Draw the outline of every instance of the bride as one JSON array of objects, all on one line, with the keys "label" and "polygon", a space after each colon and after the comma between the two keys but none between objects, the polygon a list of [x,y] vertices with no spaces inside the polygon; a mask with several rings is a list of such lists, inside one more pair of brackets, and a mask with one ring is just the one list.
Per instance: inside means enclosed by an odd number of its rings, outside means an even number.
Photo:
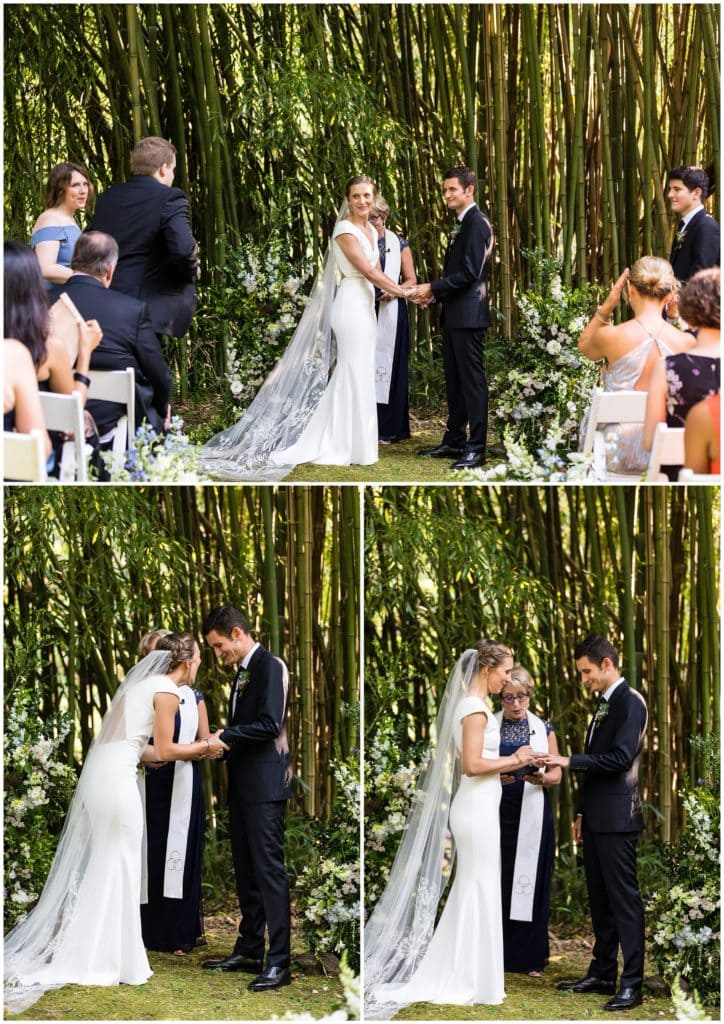
[{"label": "bride", "polygon": [[[367,176],[354,176],[347,184],[345,201],[333,231],[323,270],[315,281],[310,298],[290,344],[238,423],[212,438],[200,451],[199,467],[214,478],[237,480],[279,480],[304,461],[328,465],[372,464],[378,459],[375,365],[377,330],[374,302],[374,285],[399,298],[412,294],[392,281],[379,269],[377,236],[367,220],[376,194],[374,182]],[[337,288],[337,272],[342,276]]]},{"label": "bride", "polygon": [[166,761],[220,755],[227,748],[217,736],[187,744],[172,743],[175,716],[179,703],[179,687],[194,681],[200,662],[199,647],[190,633],[163,637],[157,648],[133,667],[115,694],[85,760],[44,889],[36,906],[7,936],[4,950],[5,1010],[17,1014],[34,1003],[48,990],[72,983],[86,985],[143,984],[152,974],[142,940],[140,908],[143,831],[143,812],[137,780],[137,763],[151,733],[156,741],[153,756]]},{"label": "bride", "polygon": [[[366,1018],[386,1020],[402,1007],[418,1001],[445,1004],[500,1004],[504,998],[503,948],[499,827],[500,775],[530,764],[535,754],[530,746],[520,748],[510,757],[498,757],[499,727],[488,702],[489,694],[498,694],[509,680],[513,664],[512,652],[502,643],[481,639],[474,650],[466,650],[451,672],[435,724],[436,741],[413,798],[409,819],[383,894],[365,926],[365,954]],[[455,877],[436,928],[434,923],[446,879],[445,850],[448,828],[452,834],[457,862]]]}]

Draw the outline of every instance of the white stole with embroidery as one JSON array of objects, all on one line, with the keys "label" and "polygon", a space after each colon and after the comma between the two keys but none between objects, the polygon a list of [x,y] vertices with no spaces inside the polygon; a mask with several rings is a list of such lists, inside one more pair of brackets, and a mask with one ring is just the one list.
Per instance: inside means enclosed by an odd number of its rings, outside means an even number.
[{"label": "white stole with embroidery", "polygon": [[[164,872],[164,898],[183,899],[183,881],[193,794],[193,761],[175,761]],[[198,709],[195,695],[190,686],[178,686],[180,723],[178,743],[190,743],[195,740],[198,729]],[[142,872],[141,903],[148,904],[148,877],[146,831],[144,826]],[[142,800],[144,807],[144,823],[146,818],[145,793],[145,782],[142,778],[140,785]]]},{"label": "white stole with embroidery", "polygon": [[[531,784],[524,784],[513,877],[510,912],[510,920],[532,921],[534,896],[538,862],[542,833],[544,802],[543,789]],[[527,712],[530,738],[529,745],[538,753],[548,753],[548,740],[545,723],[531,712]],[[502,711],[495,714],[498,724],[502,723],[503,715]]]},{"label": "white stole with embroidery", "polygon": [[[398,315],[398,299],[392,299],[379,302],[375,376],[376,401],[381,404],[387,404],[389,400]],[[401,268],[401,250],[399,236],[385,229],[385,275],[397,284],[399,280]]]}]

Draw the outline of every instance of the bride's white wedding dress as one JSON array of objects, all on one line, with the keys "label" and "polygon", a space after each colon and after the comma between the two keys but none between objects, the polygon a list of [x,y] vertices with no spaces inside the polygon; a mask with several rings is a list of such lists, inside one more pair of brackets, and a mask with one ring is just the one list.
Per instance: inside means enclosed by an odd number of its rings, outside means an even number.
[{"label": "bride's white wedding dress", "polygon": [[375,356],[377,329],[374,301],[374,287],[346,257],[336,240],[341,234],[352,234],[359,242],[365,256],[373,268],[378,261],[378,250],[367,232],[344,218],[337,222],[332,236],[335,262],[342,276],[331,310],[331,325],[337,342],[337,361],[328,386],[311,419],[298,441],[290,448],[274,454],[271,459],[277,464],[297,465],[308,462],[329,465],[372,464],[378,460],[377,412],[375,388]]},{"label": "bride's white wedding dress", "polygon": [[[501,891],[499,806],[501,798],[501,785],[499,773],[480,776],[462,776],[450,808],[449,823],[456,847],[456,872],[443,912],[425,953],[408,982],[376,985],[371,993],[375,1003],[407,1005],[418,1002],[458,1005],[475,1004],[499,1005],[505,997]],[[478,696],[466,696],[458,704],[455,713],[454,737],[457,750],[462,752],[462,718],[482,710],[487,719],[484,735],[483,757],[498,758],[500,729],[488,704]]]},{"label": "bride's white wedding dress", "polygon": [[305,310],[290,344],[239,421],[213,438],[199,451],[199,471],[220,480],[274,481],[283,479],[295,466],[305,463],[345,466],[352,464],[369,465],[378,460],[375,360],[377,325],[374,304],[374,287],[346,257],[337,240],[343,233],[355,236],[371,268],[379,262],[378,247],[369,232],[344,218],[336,222],[323,270],[317,277]]},{"label": "bride's white wedding dress", "polygon": [[5,1007],[15,1014],[35,1002],[46,990],[71,983],[89,985],[143,984],[152,974],[142,939],[140,909],[143,829],[143,813],[137,779],[137,767],[142,750],[153,730],[155,692],[168,692],[178,696],[178,687],[165,675],[153,674],[134,684],[107,715],[101,733],[90,750],[77,785],[69,815],[47,881],[36,907],[5,939]]}]

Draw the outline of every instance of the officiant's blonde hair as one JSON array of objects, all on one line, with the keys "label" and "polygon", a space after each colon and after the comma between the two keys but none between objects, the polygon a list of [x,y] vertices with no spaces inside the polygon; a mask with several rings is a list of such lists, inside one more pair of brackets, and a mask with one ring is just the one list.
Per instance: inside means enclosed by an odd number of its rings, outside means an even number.
[{"label": "officiant's blonde hair", "polygon": [[516,663],[511,671],[511,675],[510,682],[506,682],[503,687],[503,691],[508,687],[514,687],[517,691],[524,690],[529,696],[534,686],[534,681],[532,676],[528,670],[520,664]]}]

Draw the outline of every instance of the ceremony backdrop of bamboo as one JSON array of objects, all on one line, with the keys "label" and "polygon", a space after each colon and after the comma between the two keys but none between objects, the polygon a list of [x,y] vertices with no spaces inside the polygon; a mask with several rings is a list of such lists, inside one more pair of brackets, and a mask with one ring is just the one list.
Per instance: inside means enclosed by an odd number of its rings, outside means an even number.
[{"label": "ceremony backdrop of bamboo", "polygon": [[[193,631],[199,638],[203,659],[198,686],[205,695],[212,725],[225,725],[231,673],[217,667],[199,632],[204,613],[225,602],[249,613],[253,635],[288,662],[291,676],[289,738],[295,772],[302,780],[296,802],[308,815],[325,816],[334,796],[330,759],[354,757],[359,744],[358,665],[359,495],[355,488],[130,487],[114,488],[13,489],[5,495],[5,650],[21,645],[33,655],[33,678],[42,683],[43,718],[62,708],[71,711],[74,724],[68,740],[68,759],[78,764],[121,677],[135,661],[140,636],[154,627]],[[221,796],[223,773],[211,761],[204,766],[207,795]],[[14,686],[22,682],[6,672],[4,701],[12,703]]]},{"label": "ceremony backdrop of bamboo", "polygon": [[[373,734],[381,718],[392,716],[400,745],[427,740],[447,676],[459,654],[483,635],[508,642],[537,682],[530,708],[553,720],[561,753],[581,752],[592,707],[580,685],[571,654],[576,642],[592,631],[605,634],[619,647],[625,678],[645,695],[651,716],[641,777],[650,833],[670,842],[683,824],[679,794],[685,774],[695,781],[702,768],[688,738],[718,731],[720,702],[718,608],[719,580],[719,497],[714,488],[639,487],[378,488],[366,492],[366,558],[365,716],[367,735]],[[570,774],[564,771],[563,784],[551,791],[556,801],[559,841],[567,842],[573,806]]]},{"label": "ceremony backdrop of bamboo", "polygon": [[[241,233],[280,234],[295,255],[320,252],[350,173],[371,173],[392,205],[391,225],[409,235],[422,277],[440,273],[446,220],[440,197],[440,173],[449,165],[466,161],[479,172],[481,205],[493,216],[498,245],[492,292],[504,335],[511,335],[515,290],[524,284],[523,250],[539,246],[563,258],[565,282],[610,281],[643,253],[667,254],[673,229],[665,198],[667,170],[680,163],[700,163],[720,181],[719,7],[715,4],[417,4],[5,5],[5,236],[25,238],[41,207],[42,187],[51,165],[66,158],[87,164],[101,189],[127,175],[132,142],[142,134],[161,133],[178,146],[177,182],[190,195],[194,230],[202,245],[204,280],[210,280]],[[418,357],[429,355],[429,317],[417,318]],[[709,205],[719,215],[718,192]]]}]

